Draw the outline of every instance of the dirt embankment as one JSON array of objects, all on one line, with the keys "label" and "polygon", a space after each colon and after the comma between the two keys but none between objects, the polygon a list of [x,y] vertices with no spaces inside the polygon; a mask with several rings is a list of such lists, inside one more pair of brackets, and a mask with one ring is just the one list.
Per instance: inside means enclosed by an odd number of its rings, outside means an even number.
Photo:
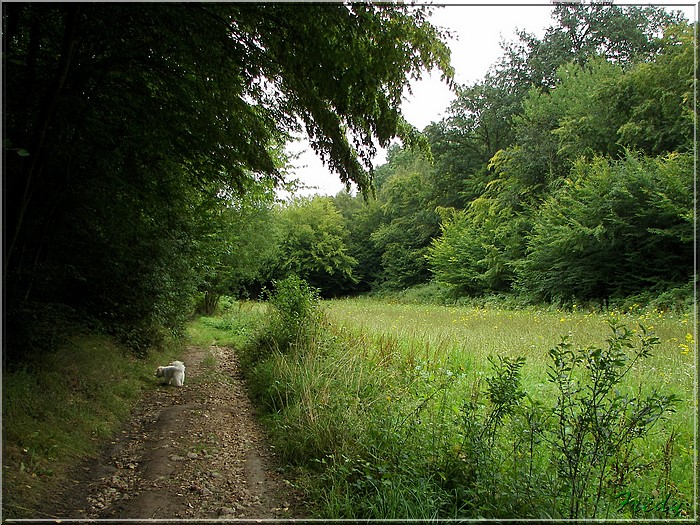
[{"label": "dirt embankment", "polygon": [[65,488],[52,509],[46,509],[46,516],[67,519],[266,519],[301,518],[302,496],[275,470],[273,449],[266,443],[245,390],[235,354],[230,349],[213,346],[209,348],[190,347],[182,357],[187,367],[186,382],[182,388],[159,385],[154,376],[154,385],[134,411],[130,423],[112,443],[103,456],[84,465],[74,480],[66,480]]}]

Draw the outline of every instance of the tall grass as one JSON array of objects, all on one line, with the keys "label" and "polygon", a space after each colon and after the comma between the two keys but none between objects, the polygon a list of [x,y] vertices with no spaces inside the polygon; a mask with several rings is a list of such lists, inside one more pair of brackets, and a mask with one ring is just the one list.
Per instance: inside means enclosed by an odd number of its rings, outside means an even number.
[{"label": "tall grass", "polygon": [[331,322],[345,329],[371,337],[380,346],[394,338],[407,359],[451,360],[462,366],[473,366],[477,373],[486,370],[489,356],[525,356],[526,362],[523,371],[526,384],[535,391],[539,388],[547,389],[544,371],[549,361],[548,350],[559,343],[561,336],[569,334],[576,341],[586,345],[602,345],[608,336],[608,320],[616,320],[636,331],[640,323],[658,336],[661,343],[652,357],[634,371],[632,379],[638,384],[660,384],[686,399],[688,411],[685,415],[692,419],[693,408],[693,382],[696,374],[693,348],[695,344],[694,328],[690,315],[637,307],[621,311],[602,312],[580,311],[574,306],[572,311],[547,310],[532,308],[513,310],[496,308],[450,307],[445,306],[394,304],[363,298],[359,299],[328,301],[324,304]]},{"label": "tall grass", "polygon": [[[324,302],[325,317],[318,317],[290,346],[288,336],[284,348],[270,346],[271,331],[251,342],[247,350],[256,356],[247,363],[253,393],[267,410],[267,419],[281,459],[304,473],[305,487],[318,503],[318,515],[328,518],[538,518],[585,517],[660,518],[692,516],[694,440],[694,338],[688,317],[658,311],[633,308],[623,312],[556,311],[402,305],[364,299]],[[574,432],[587,445],[588,456],[579,452],[576,478],[561,471],[562,457],[573,452],[566,436],[557,447],[555,407],[563,402],[561,382],[552,381],[552,348],[561,348],[562,336],[569,334],[570,355],[605,357],[606,347],[653,350],[652,356],[636,361],[622,381],[613,380],[599,411],[586,410],[588,383],[582,382],[579,394],[569,396],[571,413],[588,421],[586,428],[561,428],[564,436]],[[645,420],[634,409],[655,401],[661,409]],[[630,326],[629,335],[611,334],[610,321]],[[654,331],[660,341],[646,344],[639,323]],[[605,432],[596,421],[605,406],[609,415]],[[607,362],[613,368],[626,361],[613,351]],[[596,486],[581,487],[580,479],[600,479]],[[583,381],[588,369],[584,366],[573,379]],[[609,448],[613,442],[607,435],[620,437],[613,454]],[[268,345],[268,352],[259,351],[261,341]]]}]

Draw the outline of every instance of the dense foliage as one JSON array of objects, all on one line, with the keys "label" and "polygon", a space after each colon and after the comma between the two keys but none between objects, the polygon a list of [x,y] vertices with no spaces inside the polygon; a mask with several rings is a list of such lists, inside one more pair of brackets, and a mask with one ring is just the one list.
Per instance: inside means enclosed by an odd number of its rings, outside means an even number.
[{"label": "dense foliage", "polygon": [[343,218],[330,199],[326,198],[299,199],[290,203],[280,210],[276,218],[280,229],[278,259],[275,270],[279,277],[294,275],[302,278],[313,286],[323,286],[327,294],[334,295],[356,282],[353,273],[358,261],[348,254],[346,242],[347,231],[344,227]]},{"label": "dense foliage", "polygon": [[619,161],[598,158],[577,163],[562,188],[552,193],[543,204],[536,217],[528,243],[528,252],[519,269],[523,286],[544,299],[558,299],[623,297],[647,289],[663,290],[687,281],[693,270],[690,252],[693,242],[693,227],[692,158],[688,155],[673,154],[667,157],[652,158],[629,156]]},{"label": "dense foliage", "polygon": [[347,185],[354,181],[363,192],[370,189],[374,148],[398,137],[409,143],[420,143],[417,132],[402,119],[399,109],[402,94],[411,79],[419,77],[424,69],[440,69],[449,81],[449,52],[437,30],[427,22],[428,9],[400,5],[249,3],[119,4],[3,3],[3,49],[4,103],[3,148],[6,245],[3,272],[12,346],[18,353],[40,341],[19,337],[37,334],[37,315],[53,326],[65,324],[69,317],[88,317],[142,349],[157,342],[166,331],[177,331],[190,311],[195,292],[203,293],[210,309],[221,291],[233,292],[270,269],[264,262],[274,244],[259,221],[270,205],[271,189],[285,178],[283,144],[298,132],[306,132],[314,149]]},{"label": "dense foliage", "polygon": [[666,306],[680,306],[691,299],[693,268],[693,92],[694,28],[678,16],[657,8],[580,5],[558,5],[553,11],[554,22],[541,40],[521,32],[515,41],[504,44],[504,56],[479,83],[457,87],[457,96],[446,117],[423,130],[433,156],[395,145],[388,150],[387,163],[376,171],[376,200],[361,204],[362,196],[337,195],[335,203],[347,221],[349,251],[365,270],[355,290],[397,290],[434,281],[447,286],[451,297],[512,293],[525,301],[606,303],[634,296],[666,296]]},{"label": "dense foliage", "polygon": [[[212,313],[221,294],[257,297],[273,281],[297,274],[329,296],[380,290],[402,290],[432,282],[447,286],[452,297],[515,293],[529,301],[607,301],[644,293],[664,294],[681,301],[692,287],[692,192],[694,27],[660,8],[592,4],[556,5],[551,25],[541,39],[522,32],[503,46],[503,56],[478,83],[455,87],[457,96],[443,119],[427,126],[421,135],[403,120],[398,109],[405,89],[424,67],[451,73],[441,33],[427,22],[428,9],[399,5],[351,4],[310,5],[227,3],[223,4],[11,4],[3,5],[4,69],[5,250],[3,271],[9,329],[16,350],[53,344],[53,331],[39,330],[86,318],[143,350],[179,330],[193,308]],[[360,193],[276,202],[276,191],[286,178],[285,142],[304,131],[314,149],[348,186],[355,182]],[[374,171],[371,160],[377,146],[388,147],[387,163]]]}]

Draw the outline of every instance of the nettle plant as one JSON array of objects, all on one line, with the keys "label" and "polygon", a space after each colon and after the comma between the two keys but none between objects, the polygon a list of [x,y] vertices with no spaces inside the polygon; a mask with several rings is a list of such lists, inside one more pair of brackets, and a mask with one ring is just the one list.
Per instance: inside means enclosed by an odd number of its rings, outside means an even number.
[{"label": "nettle plant", "polygon": [[566,495],[567,503],[563,511],[571,518],[595,518],[603,508],[606,490],[623,488],[627,473],[633,472],[636,465],[630,461],[630,451],[634,444],[646,436],[656,422],[675,410],[678,399],[675,395],[663,395],[654,388],[646,396],[642,396],[641,387],[636,395],[618,389],[624,378],[639,360],[650,357],[652,349],[660,340],[640,325],[638,333],[633,332],[616,321],[609,321],[612,334],[607,340],[607,348],[590,347],[574,349],[569,336],[563,337],[560,343],[549,351],[551,362],[548,373],[549,380],[556,387],[556,402],[551,410],[554,425],[543,427],[543,438],[549,444],[554,455],[553,463],[557,468],[558,490]]}]

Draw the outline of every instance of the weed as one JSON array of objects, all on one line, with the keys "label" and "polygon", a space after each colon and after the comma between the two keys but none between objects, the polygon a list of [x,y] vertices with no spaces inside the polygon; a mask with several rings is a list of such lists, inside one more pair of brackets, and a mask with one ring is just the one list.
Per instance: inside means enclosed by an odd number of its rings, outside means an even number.
[{"label": "weed", "polygon": [[[648,333],[644,327],[640,326],[641,333],[637,334],[638,345],[634,345],[632,332],[615,321],[609,321],[613,333],[608,340],[607,349],[595,347],[573,350],[567,336],[549,352],[552,362],[548,376],[557,389],[556,402],[552,410],[556,424],[549,441],[555,452],[555,460],[568,497],[568,518],[597,517],[604,491],[615,469],[618,482],[624,480],[624,470],[631,470],[629,449],[632,443],[643,438],[657,421],[675,410],[678,399],[673,395],[663,395],[655,390],[644,398],[623,393],[618,389],[623,379],[640,359],[651,357],[651,347],[659,344],[658,338]],[[577,372],[583,368],[583,378],[577,377]]]}]

